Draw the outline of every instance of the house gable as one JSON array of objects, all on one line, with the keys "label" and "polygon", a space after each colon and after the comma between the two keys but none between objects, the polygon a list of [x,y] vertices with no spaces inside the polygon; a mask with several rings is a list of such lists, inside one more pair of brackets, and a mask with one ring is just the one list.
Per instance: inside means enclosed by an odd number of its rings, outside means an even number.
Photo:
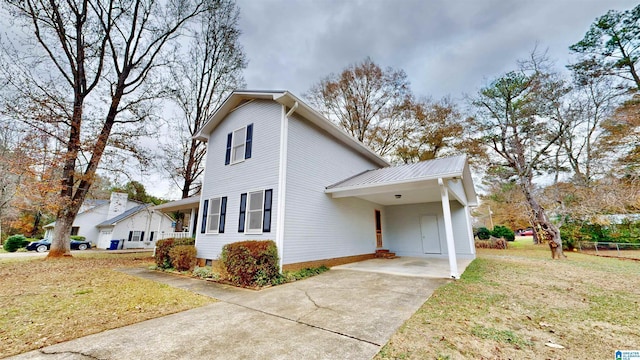
[{"label": "house gable", "polygon": [[[245,102],[226,112],[225,116],[221,117],[214,126],[208,127],[211,132],[206,134],[207,144],[207,155],[199,208],[198,224],[196,233],[198,256],[202,258],[216,258],[224,244],[247,239],[274,240],[277,201],[280,146],[280,127],[284,106],[270,99],[259,98]],[[252,227],[247,226],[252,221]]]}]

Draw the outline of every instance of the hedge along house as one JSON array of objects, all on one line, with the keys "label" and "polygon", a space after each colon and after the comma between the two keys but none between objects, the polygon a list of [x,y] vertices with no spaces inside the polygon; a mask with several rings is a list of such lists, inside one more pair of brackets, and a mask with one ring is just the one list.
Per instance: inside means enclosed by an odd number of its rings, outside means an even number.
[{"label": "hedge along house", "polygon": [[329,266],[372,258],[378,249],[387,249],[401,256],[434,257],[449,258],[451,277],[459,277],[456,258],[475,258],[469,208],[478,202],[465,156],[434,160],[415,164],[392,167],[387,161],[347,134],[288,91],[236,91],[230,95],[198,132],[194,138],[208,142],[206,162],[197,219],[196,245],[199,262],[218,259],[224,244],[246,240],[274,240],[278,248],[281,268],[298,268],[325,264]]}]

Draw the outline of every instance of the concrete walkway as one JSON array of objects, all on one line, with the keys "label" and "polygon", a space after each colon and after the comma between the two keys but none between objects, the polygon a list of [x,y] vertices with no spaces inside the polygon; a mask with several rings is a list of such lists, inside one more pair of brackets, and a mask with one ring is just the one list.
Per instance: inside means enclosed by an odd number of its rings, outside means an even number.
[{"label": "concrete walkway", "polygon": [[[440,258],[429,258],[407,257],[402,256],[392,259],[373,259],[336,266],[331,269],[345,269],[358,271],[384,273],[385,274],[431,278],[437,278],[446,279],[450,278],[451,273],[448,259]],[[461,275],[470,263],[474,260],[470,259],[462,259],[458,258],[457,263],[458,270]]]},{"label": "concrete walkway", "polygon": [[280,359],[371,359],[397,330],[428,298],[436,288],[449,280],[413,277],[345,270],[332,270],[312,278],[258,291],[246,290],[190,278],[149,271],[145,269],[124,269],[123,272],[216,298],[222,301],[207,306],[103,332],[16,356],[11,359]]}]

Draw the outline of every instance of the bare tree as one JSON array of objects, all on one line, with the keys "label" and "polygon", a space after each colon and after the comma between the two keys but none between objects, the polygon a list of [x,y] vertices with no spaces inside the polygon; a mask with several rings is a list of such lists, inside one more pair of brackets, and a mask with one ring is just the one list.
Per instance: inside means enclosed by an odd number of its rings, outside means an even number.
[{"label": "bare tree", "polygon": [[354,137],[381,155],[386,155],[390,154],[406,132],[405,128],[406,124],[405,112],[410,104],[411,92],[405,71],[388,68],[383,70],[368,57],[363,62],[351,65],[344,69],[340,75],[331,74],[313,86],[305,95],[312,105]]},{"label": "bare tree", "polygon": [[[150,83],[151,75],[162,63],[160,59],[161,52],[168,42],[177,36],[179,31],[186,22],[203,11],[205,3],[182,0],[159,3],[151,0],[81,0],[72,1],[38,0],[7,0],[6,3],[17,18],[30,27],[33,34],[33,43],[45,54],[31,64],[39,66],[40,74],[27,71],[21,73],[29,75],[26,79],[11,80],[14,87],[28,85],[31,100],[51,105],[57,116],[44,119],[27,116],[22,119],[36,128],[43,128],[42,124],[55,125],[63,145],[59,200],[59,207],[53,241],[48,257],[70,256],[69,239],[72,224],[95,178],[96,172],[111,136],[119,128],[127,128],[148,119],[145,103],[157,95]],[[91,94],[106,101],[105,109],[91,116],[85,112],[87,99]],[[39,77],[44,72],[43,67],[57,76],[50,76],[51,81],[42,81]],[[55,82],[61,79],[63,84]]]},{"label": "bare tree", "polygon": [[522,191],[531,212],[531,221],[540,238],[549,241],[553,259],[564,257],[559,229],[550,220],[536,197],[533,179],[537,172],[549,166],[550,154],[565,131],[564,119],[561,113],[562,100],[568,90],[564,82],[542,67],[544,60],[534,52],[530,61],[521,63],[520,69],[506,74],[493,81],[488,87],[482,89],[473,102],[477,110],[477,116],[472,120],[476,132],[482,135],[482,139],[497,157],[492,166],[510,172],[509,176],[515,179]]},{"label": "bare tree", "polygon": [[214,2],[210,8],[198,16],[197,20],[187,29],[190,40],[186,48],[177,48],[172,52],[175,57],[172,62],[170,84],[166,95],[177,104],[181,113],[178,118],[171,122],[172,133],[177,138],[163,146],[165,157],[163,166],[175,184],[179,187],[184,198],[199,192],[200,186],[198,179],[203,171],[203,162],[206,152],[206,144],[193,138],[196,132],[212,114],[225,98],[234,90],[244,86],[242,71],[247,65],[246,57],[239,42],[240,31],[238,27],[239,11],[234,0],[222,0]]}]

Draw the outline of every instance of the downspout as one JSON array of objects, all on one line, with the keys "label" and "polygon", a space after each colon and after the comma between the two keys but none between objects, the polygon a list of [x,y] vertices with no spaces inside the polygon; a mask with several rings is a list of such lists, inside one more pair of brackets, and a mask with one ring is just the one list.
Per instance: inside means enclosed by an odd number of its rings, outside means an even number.
[{"label": "downspout", "polygon": [[288,117],[292,115],[295,112],[299,105],[297,101],[296,101],[290,110],[285,114],[286,107],[283,104],[282,109],[280,140],[279,169],[278,188],[277,219],[276,245],[278,249],[279,263],[279,270],[282,271],[284,251],[284,237],[285,215],[286,189],[287,165],[287,154],[288,132]]}]

